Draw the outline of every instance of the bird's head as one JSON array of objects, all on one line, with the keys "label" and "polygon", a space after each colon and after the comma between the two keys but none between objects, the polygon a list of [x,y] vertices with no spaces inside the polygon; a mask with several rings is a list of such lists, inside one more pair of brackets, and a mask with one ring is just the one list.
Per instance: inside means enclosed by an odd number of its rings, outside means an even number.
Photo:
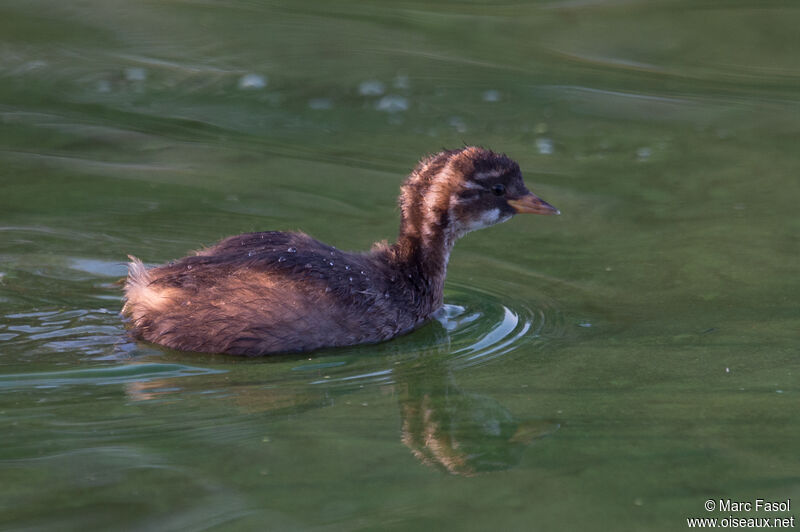
[{"label": "bird's head", "polygon": [[560,214],[559,210],[545,202],[527,189],[518,164],[507,156],[478,147],[466,147],[461,149],[444,151],[424,159],[420,162],[403,185],[400,200],[402,215],[401,233],[419,237],[424,244],[442,235],[450,245],[458,238],[469,232],[509,220],[514,215],[520,213],[547,214]]}]

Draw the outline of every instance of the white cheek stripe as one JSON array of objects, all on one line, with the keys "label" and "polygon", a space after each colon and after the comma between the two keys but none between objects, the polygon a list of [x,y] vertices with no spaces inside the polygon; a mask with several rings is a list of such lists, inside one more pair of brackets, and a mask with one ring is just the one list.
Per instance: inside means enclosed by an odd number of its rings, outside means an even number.
[{"label": "white cheek stripe", "polygon": [[471,220],[463,229],[463,233],[469,232],[484,228],[499,222],[500,220],[500,209],[493,209],[483,213],[481,217],[475,220]]},{"label": "white cheek stripe", "polygon": [[481,221],[488,225],[494,223],[499,219],[500,215],[500,210],[496,208],[489,211],[485,212],[481,218]]}]

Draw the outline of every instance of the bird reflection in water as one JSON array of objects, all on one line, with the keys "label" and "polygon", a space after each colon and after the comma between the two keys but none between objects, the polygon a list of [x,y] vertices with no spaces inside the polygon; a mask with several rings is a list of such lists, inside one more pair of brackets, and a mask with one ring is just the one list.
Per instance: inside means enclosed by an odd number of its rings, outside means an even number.
[{"label": "bird reflection in water", "polygon": [[398,385],[403,388],[399,401],[402,424],[402,441],[423,464],[454,474],[468,476],[486,472],[510,469],[519,463],[526,448],[536,439],[553,433],[560,426],[552,420],[519,420],[503,405],[491,397],[463,391],[456,385],[454,375],[442,364],[425,364],[414,371],[408,371],[406,376],[398,378]]},{"label": "bird reflection in water", "polygon": [[[531,443],[556,431],[560,426],[555,420],[538,418],[519,419],[505,406],[491,397],[462,390],[457,383],[445,330],[435,325],[427,330],[434,336],[435,350],[413,360],[407,360],[393,366],[390,383],[382,385],[398,398],[401,421],[401,441],[422,464],[451,474],[467,476],[513,468],[520,463],[525,450]],[[358,381],[346,386],[342,381],[331,380],[315,385],[265,387],[264,383],[236,386],[226,398],[248,413],[260,412],[272,415],[297,414],[333,405],[361,388],[363,382]],[[171,395],[177,391],[174,380],[163,379],[128,384],[127,391],[132,399],[169,401]],[[397,342],[398,355],[409,347],[405,342]],[[270,364],[249,367],[270,370]],[[431,346],[430,337],[420,339]]]}]

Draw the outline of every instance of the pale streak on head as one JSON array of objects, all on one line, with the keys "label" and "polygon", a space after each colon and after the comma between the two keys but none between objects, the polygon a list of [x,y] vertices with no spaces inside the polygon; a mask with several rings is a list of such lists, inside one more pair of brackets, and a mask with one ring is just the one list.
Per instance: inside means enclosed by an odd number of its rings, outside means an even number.
[{"label": "pale streak on head", "polygon": [[[431,182],[427,191],[423,198],[424,222],[422,229],[422,233],[423,241],[428,242],[435,236],[436,232],[434,228],[439,222],[439,214],[434,207],[441,202],[442,196],[447,192],[447,188],[446,184],[454,179],[452,166],[454,161],[451,158],[447,163]],[[451,207],[455,198],[451,195],[448,206],[448,213],[451,214]],[[448,240],[451,240],[449,235],[445,235]]]},{"label": "pale streak on head", "polygon": [[[458,157],[453,157],[446,164],[435,176],[431,182],[422,200],[423,216],[423,224],[420,229],[423,242],[429,243],[437,234],[439,229],[447,229],[444,235],[449,248],[457,239],[469,232],[509,220],[510,215],[502,216],[499,209],[492,209],[484,213],[477,219],[461,221],[456,219],[454,207],[459,200],[457,193],[451,190],[449,184],[460,181],[460,190],[483,190],[487,187],[473,179],[480,179],[487,180],[496,178],[507,173],[507,169],[496,169],[478,174],[472,179],[460,179],[454,173],[453,166]],[[447,202],[449,223],[447,228],[438,228],[441,214],[435,207],[443,205],[444,193],[451,192]]]},{"label": "pale streak on head", "polygon": [[493,170],[486,172],[476,174],[474,178],[477,180],[482,180],[493,179],[505,174],[508,170],[500,169],[496,169],[498,170]]}]

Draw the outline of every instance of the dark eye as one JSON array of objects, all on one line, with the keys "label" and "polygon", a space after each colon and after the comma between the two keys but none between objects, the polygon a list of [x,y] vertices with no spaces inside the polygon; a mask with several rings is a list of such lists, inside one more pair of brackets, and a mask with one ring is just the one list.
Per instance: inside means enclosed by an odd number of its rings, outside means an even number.
[{"label": "dark eye", "polygon": [[491,190],[493,194],[497,196],[501,196],[504,195],[506,190],[504,185],[502,184],[496,184],[492,186]]}]

